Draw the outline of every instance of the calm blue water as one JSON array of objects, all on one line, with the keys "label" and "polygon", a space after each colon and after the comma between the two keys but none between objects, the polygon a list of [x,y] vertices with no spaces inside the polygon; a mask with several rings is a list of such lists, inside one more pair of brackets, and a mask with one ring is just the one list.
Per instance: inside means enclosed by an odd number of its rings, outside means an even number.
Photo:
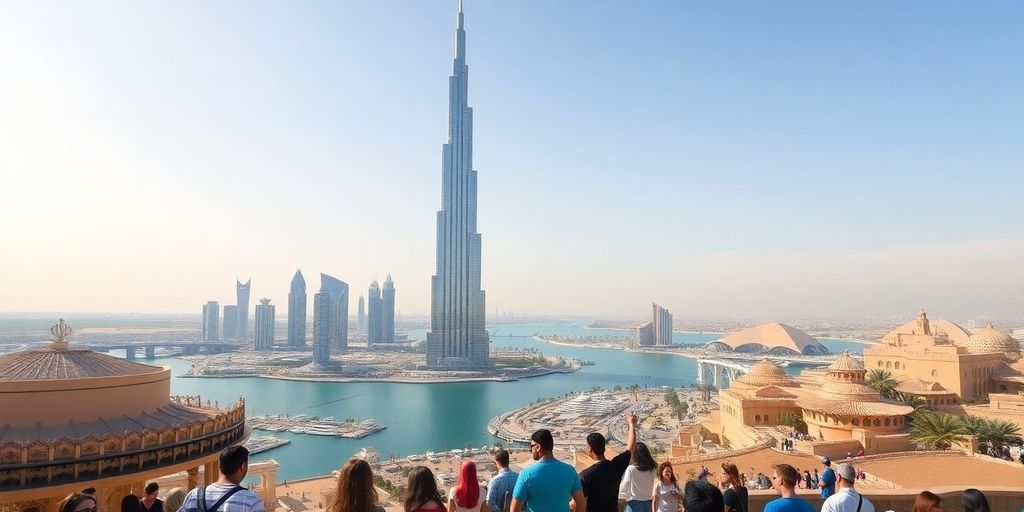
[{"label": "calm blue water", "polygon": [[[292,382],[254,378],[189,379],[174,377],[171,392],[182,395],[199,394],[205,399],[228,403],[240,396],[246,397],[250,415],[286,413],[366,419],[371,418],[389,426],[386,430],[360,440],[280,433],[275,435],[293,440],[292,444],[258,455],[255,459],[273,458],[281,463],[280,480],[328,474],[363,447],[374,447],[384,458],[392,453],[403,455],[493,444],[500,441],[487,433],[486,425],[490,418],[506,411],[527,405],[541,397],[559,396],[569,391],[588,390],[595,386],[607,388],[637,384],[643,386],[688,386],[696,381],[696,362],[684,357],[568,347],[533,341],[529,336],[537,334],[629,336],[629,331],[586,329],[576,323],[495,325],[491,330],[495,347],[537,348],[546,354],[594,361],[595,365],[567,375],[560,374],[511,382],[477,382],[434,384]],[[676,333],[673,341],[695,343],[711,341],[721,336],[712,334]],[[821,340],[832,350],[854,349],[860,353],[862,345],[834,340]],[[176,376],[188,370],[187,362],[174,359],[161,359],[160,363],[172,367]],[[411,339],[423,338],[423,331],[409,332]]]}]

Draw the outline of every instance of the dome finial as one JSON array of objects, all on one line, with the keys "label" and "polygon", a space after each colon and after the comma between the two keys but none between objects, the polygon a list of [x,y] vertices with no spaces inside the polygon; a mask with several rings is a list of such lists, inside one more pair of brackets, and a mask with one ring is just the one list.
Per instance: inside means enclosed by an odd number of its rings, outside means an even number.
[{"label": "dome finial", "polygon": [[54,325],[50,328],[50,332],[54,337],[51,341],[50,348],[60,351],[66,350],[68,346],[67,338],[72,334],[73,330],[65,321],[63,318],[60,318],[58,323]]}]

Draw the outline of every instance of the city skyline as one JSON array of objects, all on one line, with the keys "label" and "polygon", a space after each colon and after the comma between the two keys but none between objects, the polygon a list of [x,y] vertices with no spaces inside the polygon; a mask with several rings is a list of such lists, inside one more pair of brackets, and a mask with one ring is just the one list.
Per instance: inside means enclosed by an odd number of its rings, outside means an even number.
[{"label": "city skyline", "polygon": [[[1001,2],[972,7],[911,1],[896,8],[880,3],[826,7],[807,2],[771,8],[745,1],[731,6],[660,4],[657,18],[627,5],[469,3],[474,26],[472,104],[483,109],[475,127],[481,194],[480,231],[487,233],[483,280],[492,307],[529,314],[609,314],[642,317],[653,296],[678,315],[845,316],[897,314],[926,305],[946,316],[1020,318],[1024,311],[1020,193],[1024,108],[1017,93],[1024,85],[1015,54],[1024,37],[1016,28],[1024,18],[1020,6]],[[209,296],[230,303],[223,276],[254,276],[259,296],[285,298],[291,268],[335,269],[350,282],[366,282],[385,267],[403,284],[395,309],[422,316],[429,311],[439,129],[453,3],[387,2],[408,15],[396,18],[377,6],[305,6],[284,12],[273,6],[237,12],[226,6],[70,5],[65,17],[50,17],[43,6],[16,4],[0,23],[0,52],[11,78],[0,85],[0,115],[15,122],[0,133],[0,171],[12,185],[0,205],[8,247],[0,257],[5,294],[0,294],[0,311],[190,313]],[[544,38],[521,38],[524,22],[545,19]],[[63,250],[46,249],[58,226]],[[372,210],[376,214],[359,223],[338,222]],[[377,190],[387,190],[389,207],[381,210]],[[167,37],[187,27],[194,39]],[[643,239],[649,251],[636,252],[634,240]],[[223,28],[225,16],[240,21]],[[168,29],[152,30],[156,18]],[[317,235],[331,229],[334,241]]]}]

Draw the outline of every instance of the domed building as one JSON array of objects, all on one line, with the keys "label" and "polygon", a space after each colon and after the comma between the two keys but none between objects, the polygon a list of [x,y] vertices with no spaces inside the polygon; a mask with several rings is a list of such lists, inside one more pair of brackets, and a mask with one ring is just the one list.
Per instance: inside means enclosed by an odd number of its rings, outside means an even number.
[{"label": "domed building", "polygon": [[774,355],[813,355],[828,354],[829,350],[817,340],[804,332],[791,326],[780,323],[770,323],[742,330],[707,344],[709,348],[731,351],[741,352],[764,353]]},{"label": "domed building", "polygon": [[1021,357],[1020,344],[1010,336],[990,326],[973,333],[955,323],[945,320],[932,321],[922,309],[915,320],[891,331],[877,344],[864,350],[865,362],[868,369],[880,369],[891,373],[899,382],[898,390],[928,397],[929,405],[955,405],[966,399],[983,397],[993,392],[1014,392],[1024,389],[1024,374],[1013,363]]},{"label": "domed building", "polygon": [[245,405],[242,399],[225,409],[204,405],[198,397],[174,397],[170,396],[171,369],[132,362],[97,352],[70,348],[67,339],[72,330],[62,321],[51,329],[54,338],[47,348],[0,355],[0,478],[0,512],[48,511],[67,494],[89,487],[95,487],[98,506],[101,510],[118,510],[121,497],[131,492],[141,496],[146,482],[179,471],[187,472],[189,486],[197,485],[200,465],[208,482],[216,481],[218,453],[225,447],[244,442],[248,436],[245,426]]}]

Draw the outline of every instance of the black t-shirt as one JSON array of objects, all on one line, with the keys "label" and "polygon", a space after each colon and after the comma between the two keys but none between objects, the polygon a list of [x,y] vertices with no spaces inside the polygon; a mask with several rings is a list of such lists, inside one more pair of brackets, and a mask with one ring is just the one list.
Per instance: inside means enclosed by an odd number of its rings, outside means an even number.
[{"label": "black t-shirt", "polygon": [[723,496],[724,504],[730,506],[730,512],[748,512],[748,490],[744,487],[734,487],[726,490]]},{"label": "black t-shirt", "polygon": [[[142,512],[164,512],[164,508],[163,506],[164,502],[160,499],[156,499],[153,504],[150,508],[146,508],[144,502],[140,501],[140,508]],[[175,510],[170,512],[176,512]]]},{"label": "black t-shirt", "polygon": [[625,471],[629,465],[631,455],[629,451],[624,451],[610,460],[598,462],[583,471],[580,475],[583,493],[587,498],[587,507],[586,512],[618,512],[618,496],[620,482]]}]

